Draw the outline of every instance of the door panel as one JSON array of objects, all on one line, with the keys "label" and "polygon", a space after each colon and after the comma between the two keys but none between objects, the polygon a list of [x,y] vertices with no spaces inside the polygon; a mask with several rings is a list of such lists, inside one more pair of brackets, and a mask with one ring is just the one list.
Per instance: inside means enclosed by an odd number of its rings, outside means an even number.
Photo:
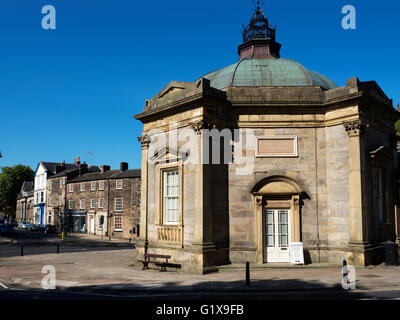
[{"label": "door panel", "polygon": [[288,209],[266,209],[265,207],[264,212],[264,255],[264,262],[289,262],[289,250],[288,246],[290,238],[290,213]]}]

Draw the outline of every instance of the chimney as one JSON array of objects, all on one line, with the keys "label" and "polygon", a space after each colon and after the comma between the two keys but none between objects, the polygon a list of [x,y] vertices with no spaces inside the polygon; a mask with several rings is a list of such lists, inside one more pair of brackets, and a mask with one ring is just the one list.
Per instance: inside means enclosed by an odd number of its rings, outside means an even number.
[{"label": "chimney", "polygon": [[76,157],[75,157],[74,161],[74,165],[80,165],[80,157],[78,156]]},{"label": "chimney", "polygon": [[121,172],[124,171],[128,170],[128,163],[126,162],[121,162],[120,165],[120,170]]},{"label": "chimney", "polygon": [[100,165],[100,169],[101,173],[105,173],[105,172],[110,170],[110,166],[106,165],[102,165],[101,167]]},{"label": "chimney", "polygon": [[88,172],[88,168],[87,164],[83,163],[84,164],[79,164],[79,176],[80,176]]},{"label": "chimney", "polygon": [[65,170],[65,162],[63,162],[57,165],[56,166],[54,172],[56,174],[64,170]]}]

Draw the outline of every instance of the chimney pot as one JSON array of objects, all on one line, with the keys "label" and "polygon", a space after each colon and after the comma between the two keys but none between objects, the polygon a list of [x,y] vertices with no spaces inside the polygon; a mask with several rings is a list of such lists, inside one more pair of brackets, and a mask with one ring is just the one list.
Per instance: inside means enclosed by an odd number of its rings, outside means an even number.
[{"label": "chimney pot", "polygon": [[110,170],[110,166],[106,165],[102,165],[101,167],[100,165],[100,169],[101,173],[102,173],[106,172]]}]

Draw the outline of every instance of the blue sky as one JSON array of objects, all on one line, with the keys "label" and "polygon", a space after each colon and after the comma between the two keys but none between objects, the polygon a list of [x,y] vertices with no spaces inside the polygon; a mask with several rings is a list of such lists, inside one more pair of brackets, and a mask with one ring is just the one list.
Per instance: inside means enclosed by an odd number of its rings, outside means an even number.
[{"label": "blue sky", "polygon": [[[81,0],[3,0],[0,5],[0,108],[1,114],[0,149],[4,157],[0,159],[0,166],[23,164],[35,168],[39,161],[72,161],[78,154],[83,161],[98,165],[108,164],[117,169],[121,161],[129,162],[130,168],[140,167],[141,148],[137,140],[143,125],[132,116],[141,112],[146,98],[151,98],[171,80],[192,81],[209,72],[237,62],[237,47],[241,42],[242,24],[247,24],[255,8],[251,0],[185,1]],[[327,76],[341,86],[345,85],[346,79],[356,76],[362,81],[375,80],[396,105],[400,100],[400,38],[400,4],[396,1],[375,1],[359,0],[337,1],[265,1],[263,11],[273,25],[277,24],[277,41],[282,44],[281,56],[298,61],[306,67]],[[348,4],[355,6],[357,13],[357,30],[343,30],[341,8]],[[41,28],[42,7],[49,4],[56,8],[56,30],[45,30]]]}]

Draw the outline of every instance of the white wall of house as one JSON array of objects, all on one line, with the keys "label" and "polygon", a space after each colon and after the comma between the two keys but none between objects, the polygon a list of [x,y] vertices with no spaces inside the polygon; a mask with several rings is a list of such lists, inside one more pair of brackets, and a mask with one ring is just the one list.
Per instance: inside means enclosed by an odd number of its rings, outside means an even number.
[{"label": "white wall of house", "polygon": [[46,202],[46,186],[47,174],[47,170],[44,165],[40,163],[35,174],[34,185],[34,202],[35,204],[44,203]]}]

